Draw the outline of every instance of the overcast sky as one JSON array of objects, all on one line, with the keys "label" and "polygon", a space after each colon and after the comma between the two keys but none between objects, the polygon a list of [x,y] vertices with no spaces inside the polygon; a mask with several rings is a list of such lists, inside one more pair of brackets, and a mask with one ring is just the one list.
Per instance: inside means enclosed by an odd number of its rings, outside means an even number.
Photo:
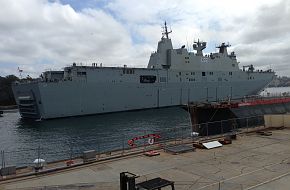
[{"label": "overcast sky", "polygon": [[125,0],[0,0],[0,76],[11,74],[18,75],[16,68],[20,67],[23,71],[23,75],[38,76],[45,70],[54,69],[60,69],[74,62],[81,62],[87,64],[94,62],[101,63],[105,66],[119,66],[126,65],[136,67],[146,67],[151,52],[156,50],[157,43],[161,36],[161,27],[165,19],[173,31],[170,37],[175,48],[185,45],[192,51],[192,42],[198,38],[208,42],[207,53],[215,51],[215,46],[222,42],[228,42],[232,44],[231,50],[236,52],[240,65],[254,64],[258,69],[274,69],[278,75],[290,75],[290,0],[254,0],[249,3],[244,0],[152,0],[141,1]]}]

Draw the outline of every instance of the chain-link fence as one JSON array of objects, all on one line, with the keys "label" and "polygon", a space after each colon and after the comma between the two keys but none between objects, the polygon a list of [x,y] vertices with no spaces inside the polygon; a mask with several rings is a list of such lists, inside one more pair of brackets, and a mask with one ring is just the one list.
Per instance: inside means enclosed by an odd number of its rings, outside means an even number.
[{"label": "chain-link fence", "polygon": [[169,143],[182,143],[189,140],[193,140],[196,138],[204,137],[221,134],[237,132],[242,129],[247,130],[255,127],[264,125],[264,120],[263,116],[254,116],[256,117],[237,118],[226,120],[209,122],[195,125],[193,126],[188,125],[186,126],[173,127],[160,130],[138,131],[128,134],[122,134],[112,137],[108,137],[108,135],[103,135],[107,137],[97,139],[83,140],[85,145],[82,150],[75,144],[68,145],[60,149],[56,149],[39,145],[30,149],[25,149],[14,151],[1,150],[0,158],[1,160],[1,167],[12,165],[16,165],[17,167],[33,165],[33,161],[36,159],[43,159],[47,162],[53,162],[61,160],[67,160],[79,158],[82,156],[83,151],[90,150],[95,150],[97,153],[97,157],[101,159],[105,157],[141,151],[145,151],[153,149],[157,146],[165,146]]}]

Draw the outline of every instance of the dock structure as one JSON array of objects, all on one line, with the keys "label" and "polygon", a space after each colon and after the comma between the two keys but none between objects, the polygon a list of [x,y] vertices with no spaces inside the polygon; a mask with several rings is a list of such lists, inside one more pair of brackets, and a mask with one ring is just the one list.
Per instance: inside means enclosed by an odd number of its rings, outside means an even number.
[{"label": "dock structure", "polygon": [[[237,102],[217,103],[210,103],[195,105],[188,105],[186,108],[190,114],[192,121],[192,136],[184,136],[181,129],[181,136],[171,139],[165,139],[159,134],[151,134],[132,139],[128,149],[101,154],[93,150],[84,152],[83,158],[75,158],[49,163],[41,170],[34,170],[30,167],[18,168],[2,165],[0,172],[0,189],[16,189],[20,190],[45,189],[116,189],[120,189],[120,173],[127,172],[137,174],[136,184],[147,186],[158,180],[164,182],[168,185],[174,185],[176,189],[187,189],[210,190],[221,189],[225,190],[240,189],[254,190],[287,189],[290,185],[290,115],[284,114],[290,111],[290,97],[278,98],[257,99]],[[143,139],[151,137],[147,144],[139,145],[133,140]],[[211,135],[209,131],[210,126],[218,131],[211,130]],[[4,161],[4,150],[1,154]],[[241,119],[237,116],[247,116]],[[268,114],[281,114],[279,115],[266,115]],[[204,146],[210,144],[210,147]],[[155,141],[159,139],[163,141]]]},{"label": "dock structure", "polygon": [[218,121],[224,121],[232,119],[233,123],[226,123],[230,126],[223,126],[224,132],[228,130],[233,130],[233,125],[237,125],[238,119],[241,118],[249,118],[262,119],[265,114],[284,114],[290,112],[290,97],[253,97],[239,100],[216,102],[190,103],[183,108],[187,110],[191,118],[192,130],[198,133],[203,135],[207,135],[204,128],[209,126],[205,126],[206,123],[211,123],[211,129],[214,130],[213,128],[221,128]]},{"label": "dock structure", "polygon": [[[0,184],[0,189],[16,189],[20,190],[45,189],[97,189],[103,190],[120,189],[120,173],[127,171],[131,172],[139,176],[136,180],[136,184],[158,178],[162,178],[174,182],[175,189],[184,189],[215,190],[221,189],[225,190],[240,189],[266,190],[275,189],[288,189],[290,182],[290,128],[270,128],[266,129],[263,127],[256,131],[259,128],[243,133],[237,133],[237,139],[228,144],[221,147],[207,150],[198,148],[194,151],[185,152],[179,154],[163,151],[162,147],[155,149],[160,153],[158,156],[150,157],[146,156],[142,152],[125,156],[105,160],[101,160],[78,166],[44,173],[36,173],[32,175],[8,179],[10,180],[1,179]],[[200,141],[210,141],[221,138],[217,136],[216,137],[200,139]],[[184,141],[188,145],[193,145],[194,142]]]}]

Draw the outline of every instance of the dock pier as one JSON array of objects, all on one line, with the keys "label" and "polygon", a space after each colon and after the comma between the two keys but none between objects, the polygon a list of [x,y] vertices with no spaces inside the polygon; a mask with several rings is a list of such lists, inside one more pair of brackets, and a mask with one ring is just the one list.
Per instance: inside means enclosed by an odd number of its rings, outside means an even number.
[{"label": "dock pier", "polygon": [[[263,119],[264,115],[271,114],[285,114],[290,112],[290,97],[262,97],[246,98],[238,100],[232,100],[217,102],[191,103],[182,107],[189,113],[191,119],[192,131],[196,132],[202,135],[209,135],[209,127],[211,132],[216,133],[220,133],[226,132],[230,130],[234,130],[237,125],[243,125],[247,127],[249,125],[258,124],[263,125]],[[239,119],[243,117],[243,121]]]},{"label": "dock pier", "polygon": [[[176,189],[219,190],[217,189],[230,190],[234,189],[259,190],[284,189],[288,189],[290,185],[290,115],[281,113],[288,110],[290,99],[244,102],[229,104],[214,104],[203,106],[189,105],[187,108],[192,119],[192,129],[202,135],[194,137],[183,128],[170,138],[165,138],[162,133],[141,136],[138,138],[153,137],[160,137],[151,143],[143,143],[121,149],[108,152],[88,151],[88,159],[69,155],[68,159],[47,163],[44,168],[36,172],[31,166],[16,168],[15,173],[4,173],[1,167],[0,190],[16,189],[20,190],[45,189],[80,189],[93,190],[120,189],[120,173],[127,172],[137,174],[136,184],[147,184],[142,182],[162,178],[174,185]],[[205,148],[202,143],[221,142],[221,147],[210,149]],[[246,113],[245,109],[257,114],[250,117],[239,118],[237,113],[242,114]],[[167,147],[186,147],[192,147],[192,150],[179,152]],[[223,120],[218,120],[220,115],[232,116]],[[152,151],[159,153],[154,156],[145,153]],[[207,118],[213,118],[208,122],[202,122]],[[269,112],[275,110],[274,114],[267,114]],[[213,126],[216,130],[210,130]],[[259,112],[255,111],[259,108]]]}]

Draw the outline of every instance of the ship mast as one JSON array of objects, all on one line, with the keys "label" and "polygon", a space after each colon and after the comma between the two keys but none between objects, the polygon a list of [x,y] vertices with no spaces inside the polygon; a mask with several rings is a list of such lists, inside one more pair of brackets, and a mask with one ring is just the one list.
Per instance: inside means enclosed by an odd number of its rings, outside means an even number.
[{"label": "ship mast", "polygon": [[196,55],[199,56],[203,56],[203,52],[202,52],[206,47],[206,42],[200,41],[199,42],[199,38],[197,42],[195,41],[193,45],[193,49],[197,51]]},{"label": "ship mast", "polygon": [[168,34],[172,33],[172,30],[168,31],[168,30],[167,26],[166,21],[165,21],[162,34],[162,38],[164,38],[165,35],[168,40],[169,38]]}]

